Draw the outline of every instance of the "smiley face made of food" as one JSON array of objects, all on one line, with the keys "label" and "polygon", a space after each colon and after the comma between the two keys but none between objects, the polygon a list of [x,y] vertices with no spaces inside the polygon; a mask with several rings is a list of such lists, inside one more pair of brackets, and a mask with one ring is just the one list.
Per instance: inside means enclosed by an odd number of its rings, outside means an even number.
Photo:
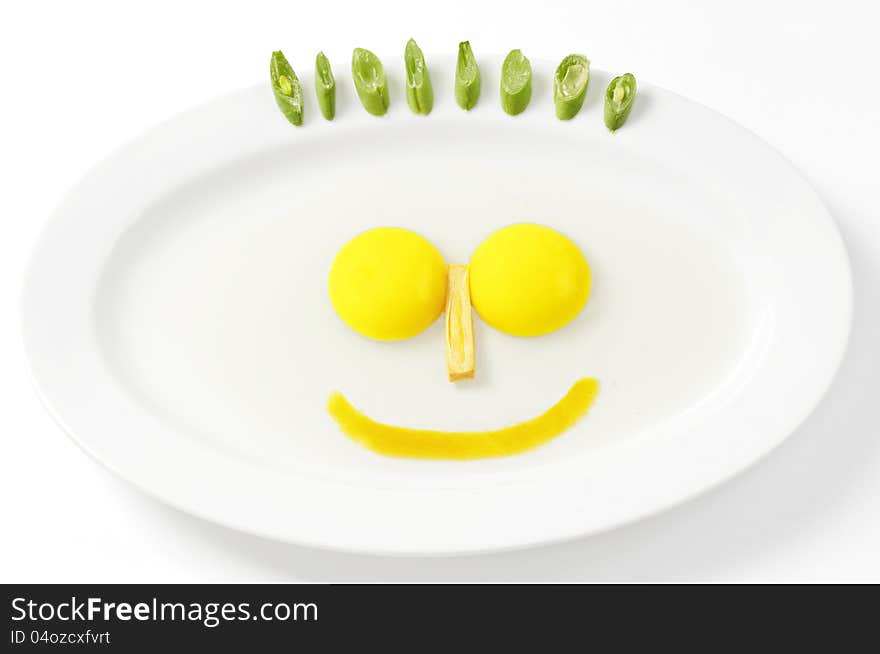
[{"label": "smiley face made of food", "polygon": [[[591,288],[591,271],[582,253],[570,239],[550,228],[534,224],[515,224],[494,232],[479,245],[468,265],[447,265],[440,253],[429,241],[414,232],[399,228],[373,228],[353,238],[336,254],[329,275],[329,295],[336,312],[349,327],[368,338],[384,341],[402,340],[416,335],[434,323],[445,310],[447,369],[450,382],[471,379],[476,372],[472,306],[483,321],[501,332],[522,337],[540,336],[555,331],[573,320],[586,304]],[[541,445],[563,432],[587,412],[599,388],[595,379],[579,379],[559,402],[535,419],[492,431],[452,432],[406,428],[382,424],[357,411],[338,391],[331,394],[327,408],[344,433],[373,451],[394,456],[447,459],[467,459],[514,454]]]}]

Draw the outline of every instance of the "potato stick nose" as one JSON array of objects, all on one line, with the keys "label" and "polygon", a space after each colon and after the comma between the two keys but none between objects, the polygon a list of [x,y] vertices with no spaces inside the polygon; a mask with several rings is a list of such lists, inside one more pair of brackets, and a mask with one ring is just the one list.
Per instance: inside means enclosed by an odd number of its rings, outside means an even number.
[{"label": "potato stick nose", "polygon": [[472,310],[470,296],[467,266],[456,264],[448,266],[445,326],[446,356],[449,381],[453,382],[473,378],[475,370],[475,352]]}]

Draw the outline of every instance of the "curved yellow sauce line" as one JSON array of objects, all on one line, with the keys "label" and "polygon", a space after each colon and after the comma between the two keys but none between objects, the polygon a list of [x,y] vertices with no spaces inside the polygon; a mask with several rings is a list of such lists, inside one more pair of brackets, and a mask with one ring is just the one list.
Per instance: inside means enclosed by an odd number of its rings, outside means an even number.
[{"label": "curved yellow sauce line", "polygon": [[591,406],[598,392],[598,380],[584,377],[576,382],[562,399],[544,413],[530,420],[500,429],[474,432],[452,432],[417,429],[388,425],[374,421],[359,411],[340,392],[333,392],[328,399],[328,411],[345,434],[369,449],[381,454],[400,457],[435,459],[473,459],[509,455],[523,452],[541,445],[564,432],[581,418]]}]

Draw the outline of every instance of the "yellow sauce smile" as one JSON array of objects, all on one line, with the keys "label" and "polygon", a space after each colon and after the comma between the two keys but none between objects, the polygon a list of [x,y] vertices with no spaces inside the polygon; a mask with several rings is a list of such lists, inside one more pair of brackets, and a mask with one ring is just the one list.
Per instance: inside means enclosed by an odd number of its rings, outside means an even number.
[{"label": "yellow sauce smile", "polygon": [[374,452],[391,456],[430,459],[473,459],[517,454],[539,446],[564,432],[585,414],[592,404],[598,392],[598,380],[585,378],[577,381],[560,401],[542,414],[530,420],[501,429],[473,432],[451,432],[417,429],[387,425],[374,421],[359,411],[339,392],[332,393],[328,401],[328,411],[345,434]]}]

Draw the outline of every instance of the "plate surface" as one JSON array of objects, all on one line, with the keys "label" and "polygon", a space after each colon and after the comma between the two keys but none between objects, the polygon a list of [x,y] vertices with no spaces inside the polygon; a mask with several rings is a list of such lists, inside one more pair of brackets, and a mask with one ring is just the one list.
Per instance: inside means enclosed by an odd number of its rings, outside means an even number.
[{"label": "plate surface", "polygon": [[[594,70],[585,107],[573,121],[556,120],[551,102],[551,64],[534,63],[534,99],[525,113],[511,118],[499,108],[497,59],[480,59],[484,93],[472,112],[459,110],[452,95],[453,58],[428,58],[437,100],[430,117],[411,115],[404,100],[401,57],[387,57],[392,107],[385,118],[369,117],[356,101],[346,64],[336,64],[338,117],[330,124],[317,113],[311,78],[305,76],[306,122],[294,129],[279,114],[266,84],[227,96],[156,127],[100,164],[72,192],[46,229],[33,258],[23,294],[23,334],[37,387],[55,418],[88,453],[134,485],[185,511],[242,530],[285,541],[352,551],[418,554],[460,553],[536,545],[604,530],[668,508],[731,477],[780,443],[814,408],[833,378],[845,347],[851,316],[851,280],[846,253],[832,219],[813,191],[783,158],[756,137],[713,111],[643,82],[627,125],[612,135],[602,126],[602,94],[610,76]],[[436,244],[449,263],[464,263],[487,234],[513,222],[538,222],[561,230],[581,247],[593,268],[593,295],[579,318],[555,334],[531,339],[510,338],[477,321],[477,380],[453,385],[445,380],[442,321],[406,343],[380,344],[358,337],[335,316],[326,294],[326,273],[337,249],[364,228],[391,225],[413,228]],[[382,421],[430,428],[485,429],[529,418],[550,406],[581,376],[598,377],[602,389],[587,419],[546,446],[520,456],[467,462],[414,461],[377,456],[342,436],[324,410],[328,392],[338,388],[366,413]]]}]

